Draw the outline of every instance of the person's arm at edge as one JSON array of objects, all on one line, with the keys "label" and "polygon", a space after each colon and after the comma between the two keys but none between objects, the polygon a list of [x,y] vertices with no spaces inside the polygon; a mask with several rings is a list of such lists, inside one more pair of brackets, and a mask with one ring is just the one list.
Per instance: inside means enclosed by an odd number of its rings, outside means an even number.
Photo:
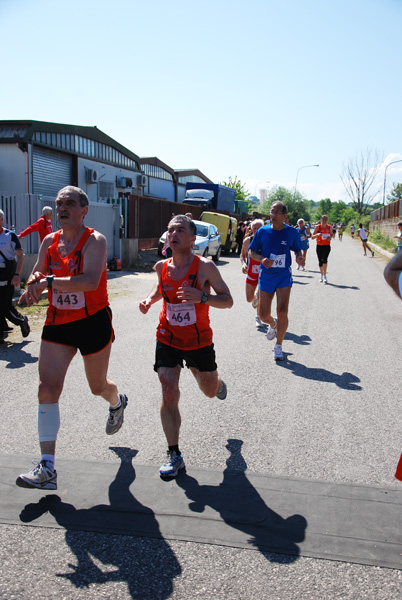
[{"label": "person's arm at edge", "polygon": [[42,219],[38,219],[37,221],[29,226],[18,235],[19,238],[23,238],[27,236],[33,232],[35,232],[39,231],[39,230],[42,225],[43,220]]},{"label": "person's arm at edge", "polygon": [[160,291],[160,285],[162,269],[164,261],[159,261],[154,268],[158,276],[158,280],[151,291],[149,295],[144,300],[139,303],[139,308],[142,313],[146,314],[152,305],[162,299],[162,295]]},{"label": "person's arm at edge", "polygon": [[383,274],[386,281],[389,285],[395,292],[401,299],[401,291],[399,285],[399,281],[400,275],[402,271],[402,252],[399,252],[387,265],[384,270]]}]

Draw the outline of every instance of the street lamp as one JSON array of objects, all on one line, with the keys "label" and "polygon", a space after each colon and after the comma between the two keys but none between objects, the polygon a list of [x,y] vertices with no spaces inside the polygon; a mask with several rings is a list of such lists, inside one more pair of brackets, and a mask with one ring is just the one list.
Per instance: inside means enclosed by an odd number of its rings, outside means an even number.
[{"label": "street lamp", "polygon": [[313,164],[315,165],[310,165],[302,166],[299,168],[297,172],[295,185],[294,192],[293,200],[295,199],[297,184],[298,179],[298,175],[301,169],[312,167],[318,167],[321,165],[317,164]]},{"label": "street lamp", "polygon": [[385,198],[386,180],[386,175],[388,167],[393,164],[400,162],[402,162],[402,160],[398,160],[390,163],[386,166],[384,176],[383,196],[383,206],[385,206]]}]

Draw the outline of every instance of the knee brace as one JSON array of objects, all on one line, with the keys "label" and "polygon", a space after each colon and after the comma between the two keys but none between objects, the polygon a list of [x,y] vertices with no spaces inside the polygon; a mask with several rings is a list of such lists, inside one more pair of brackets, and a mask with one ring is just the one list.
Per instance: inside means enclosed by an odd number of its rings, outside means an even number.
[{"label": "knee brace", "polygon": [[60,425],[59,403],[54,403],[50,404],[39,404],[38,409],[38,426],[39,442],[54,441],[57,439],[57,435]]}]

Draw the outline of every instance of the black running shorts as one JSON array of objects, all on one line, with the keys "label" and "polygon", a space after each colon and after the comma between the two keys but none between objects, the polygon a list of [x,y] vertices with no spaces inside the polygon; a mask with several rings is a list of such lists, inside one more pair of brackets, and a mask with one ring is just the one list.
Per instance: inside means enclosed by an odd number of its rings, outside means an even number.
[{"label": "black running shorts", "polygon": [[109,306],[108,306],[88,317],[64,324],[56,325],[44,325],[42,333],[42,340],[52,343],[76,347],[83,356],[97,353],[104,349],[109,343],[114,341],[115,337],[112,325],[112,312]]},{"label": "black running shorts", "polygon": [[329,245],[321,245],[317,244],[316,249],[317,256],[319,261],[319,267],[323,266],[323,264],[327,264],[329,254],[331,250],[331,246]]},{"label": "black running shorts", "polygon": [[183,361],[185,361],[187,368],[193,367],[202,372],[211,372],[217,370],[217,365],[215,361],[215,357],[214,344],[194,350],[181,350],[165,344],[157,340],[156,346],[154,370],[157,372],[160,367],[174,368],[179,365],[183,368]]}]

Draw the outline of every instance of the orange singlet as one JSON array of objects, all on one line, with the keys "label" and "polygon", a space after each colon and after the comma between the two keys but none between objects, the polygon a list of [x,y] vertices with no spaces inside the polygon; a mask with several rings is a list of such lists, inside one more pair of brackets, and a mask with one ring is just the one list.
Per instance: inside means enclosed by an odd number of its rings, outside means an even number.
[{"label": "orange singlet", "polygon": [[171,262],[172,258],[165,261],[162,268],[161,279],[159,290],[163,298],[163,303],[156,335],[158,342],[183,350],[193,350],[211,345],[213,336],[209,318],[209,305],[197,303],[181,303],[177,297],[178,287],[190,286],[201,290],[198,280],[198,274],[200,259],[199,255],[195,255],[186,275],[181,280],[174,280],[169,277],[168,266]]},{"label": "orange singlet", "polygon": [[317,244],[320,245],[331,245],[332,230],[330,226],[328,224],[326,228],[323,228],[320,223],[318,226],[318,232],[319,234],[317,238]]},{"label": "orange singlet", "polygon": [[[71,322],[88,317],[109,305],[107,290],[107,267],[106,262],[97,290],[85,292],[67,292],[53,288],[48,293],[49,305],[45,325],[57,325]],[[47,252],[47,272],[57,277],[67,277],[79,275],[83,272],[84,257],[82,253],[83,247],[94,230],[86,227],[74,250],[67,256],[63,258],[59,255],[58,246],[61,231],[57,231],[53,238],[53,241]]]}]

